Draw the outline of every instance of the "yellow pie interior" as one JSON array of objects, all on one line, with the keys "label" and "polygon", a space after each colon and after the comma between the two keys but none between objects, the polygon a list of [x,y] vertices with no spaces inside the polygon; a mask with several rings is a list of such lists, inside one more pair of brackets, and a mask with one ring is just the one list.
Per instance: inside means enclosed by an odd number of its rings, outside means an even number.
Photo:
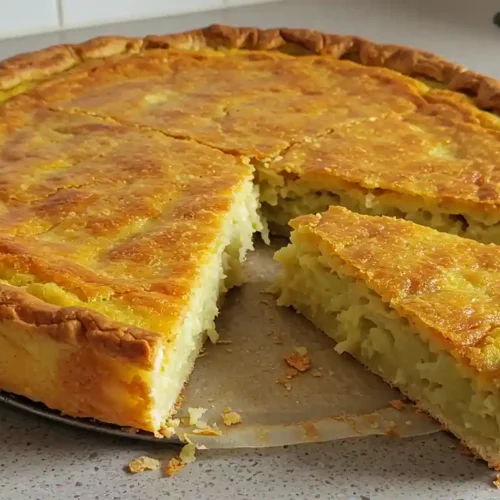
[{"label": "yellow pie interior", "polygon": [[140,38],[106,37],[18,56],[0,63],[0,389],[21,394],[70,415],[91,417],[113,423],[157,432],[175,409],[175,402],[190,373],[206,333],[213,329],[219,299],[229,287],[242,283],[241,266],[256,231],[266,233],[267,221],[274,232],[285,232],[290,219],[340,205],[362,214],[391,216],[483,242],[500,243],[500,170],[495,164],[500,155],[500,83],[428,53],[402,47],[379,45],[357,37],[329,35],[309,30],[265,30],[214,26],[181,34]]},{"label": "yellow pie interior", "polygon": [[291,244],[277,252],[275,258],[283,264],[284,271],[278,282],[280,305],[292,306],[335,340],[337,353],[348,352],[372,371],[402,391],[450,429],[478,454],[493,464],[498,463],[500,444],[500,325],[500,246],[487,245],[395,218],[360,215],[341,207],[332,207],[321,215],[302,216],[292,222]]}]

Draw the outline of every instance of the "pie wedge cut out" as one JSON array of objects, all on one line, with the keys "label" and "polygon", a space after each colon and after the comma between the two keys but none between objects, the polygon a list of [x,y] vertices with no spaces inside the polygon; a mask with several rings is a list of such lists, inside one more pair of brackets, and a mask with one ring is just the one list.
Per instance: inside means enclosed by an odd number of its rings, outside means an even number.
[{"label": "pie wedge cut out", "polygon": [[425,52],[407,48],[376,44],[357,37],[332,35],[306,30],[213,27],[179,34],[138,38],[106,37],[17,56],[0,64],[0,388],[23,395],[73,416],[85,416],[156,432],[175,409],[175,402],[190,372],[206,332],[212,329],[219,299],[229,287],[242,283],[241,266],[256,231],[286,232],[289,219],[340,204],[360,213],[409,219],[438,230],[486,242],[500,242],[499,168],[500,146],[500,83]]},{"label": "pie wedge cut out", "polygon": [[332,207],[321,215],[302,216],[292,221],[291,244],[277,252],[275,258],[285,267],[279,281],[279,304],[294,307],[337,342],[335,350],[350,353],[369,369],[400,390],[441,422],[478,455],[494,466],[500,466],[500,246],[487,245],[395,218],[360,215],[341,207]]}]

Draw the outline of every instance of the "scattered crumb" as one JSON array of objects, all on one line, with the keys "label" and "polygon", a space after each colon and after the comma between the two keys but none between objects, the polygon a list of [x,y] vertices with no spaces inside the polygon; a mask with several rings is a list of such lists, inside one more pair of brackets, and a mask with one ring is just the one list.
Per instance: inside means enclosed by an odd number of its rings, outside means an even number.
[{"label": "scattered crumb", "polygon": [[409,420],[405,421],[405,424],[409,426],[413,425],[411,424],[413,423]]},{"label": "scattered crumb", "polygon": [[236,412],[231,410],[232,409],[228,407],[226,408],[225,408],[222,416],[224,424],[227,426],[235,425],[241,423],[242,420],[241,415]]},{"label": "scattered crumb", "polygon": [[391,402],[390,400],[390,405],[397,410],[403,410],[406,406],[406,404],[401,400],[392,400]]},{"label": "scattered crumb", "polygon": [[451,449],[456,449],[456,445],[452,444],[448,446],[450,450]]},{"label": "scattered crumb", "polygon": [[389,421],[389,426],[386,432],[386,435],[390,437],[399,438],[401,437],[400,433],[398,432],[396,423],[392,421],[390,423]]},{"label": "scattered crumb", "polygon": [[192,434],[208,436],[222,436],[222,432],[215,425],[211,427],[207,425],[206,427],[198,429],[193,429]]},{"label": "scattered crumb", "polygon": [[285,383],[284,386],[287,391],[291,391],[292,388],[291,384],[287,383]]},{"label": "scattered crumb", "polygon": [[234,351],[230,348],[226,348],[226,350],[228,353],[232,353]]},{"label": "scattered crumb", "polygon": [[217,343],[219,339],[219,335],[217,331],[214,329],[208,329],[207,331],[207,335],[212,343],[215,344]]},{"label": "scattered crumb", "polygon": [[285,378],[289,380],[293,378],[298,375],[299,372],[294,368],[290,367],[287,367],[285,374]]},{"label": "scattered crumb", "polygon": [[162,427],[159,432],[162,436],[168,439],[174,436],[175,434],[175,428],[173,427]]},{"label": "scattered crumb", "polygon": [[378,427],[379,429],[379,422],[378,413],[373,413],[375,414],[368,414],[363,417],[370,423],[371,428],[377,429]]},{"label": "scattered crumb", "polygon": [[183,461],[179,459],[174,457],[168,461],[167,465],[165,469],[165,475],[169,477],[174,475],[180,472],[186,465]]},{"label": "scattered crumb", "polygon": [[296,351],[295,353],[288,355],[283,358],[290,366],[301,372],[307,371],[310,367],[310,360],[308,356],[300,354]]},{"label": "scattered crumb", "polygon": [[323,376],[322,372],[319,371],[319,370],[315,370],[311,372],[311,375],[314,377],[321,377]]},{"label": "scattered crumb", "polygon": [[182,449],[179,456],[180,460],[185,464],[188,464],[194,462],[196,458],[195,457],[196,447],[194,443],[188,442]]},{"label": "scattered crumb", "polygon": [[170,419],[167,419],[164,425],[160,428],[159,433],[162,437],[170,438],[174,435],[176,434],[176,429],[180,424],[180,419],[178,418],[174,419],[168,418]]},{"label": "scattered crumb", "polygon": [[188,408],[189,418],[189,425],[191,426],[195,426],[207,410],[206,408],[196,407],[190,407]]},{"label": "scattered crumb", "polygon": [[139,473],[143,472],[147,470],[157,470],[160,466],[160,462],[157,460],[150,457],[142,456],[129,462],[128,466],[131,473]]},{"label": "scattered crumb", "polygon": [[494,481],[493,479],[493,484],[496,488],[500,489],[500,474],[497,474],[495,477]]},{"label": "scattered crumb", "polygon": [[227,406],[223,408],[223,413],[227,413],[232,411],[232,408],[228,406]]},{"label": "scattered crumb", "polygon": [[283,344],[283,336],[280,334],[276,334],[273,339],[273,343],[276,344],[280,345]]},{"label": "scattered crumb", "polygon": [[226,339],[220,339],[216,342],[219,344],[223,344],[221,345],[227,344],[225,345],[229,344],[232,344],[232,340]]},{"label": "scattered crumb", "polygon": [[209,402],[214,402],[215,400],[215,398],[211,397],[206,400]]},{"label": "scattered crumb", "polygon": [[308,354],[308,351],[306,347],[295,347],[295,352],[302,356],[304,356]]},{"label": "scattered crumb", "polygon": [[122,426],[121,431],[125,432],[129,434],[137,434],[139,431],[139,429],[132,427],[123,427]]}]

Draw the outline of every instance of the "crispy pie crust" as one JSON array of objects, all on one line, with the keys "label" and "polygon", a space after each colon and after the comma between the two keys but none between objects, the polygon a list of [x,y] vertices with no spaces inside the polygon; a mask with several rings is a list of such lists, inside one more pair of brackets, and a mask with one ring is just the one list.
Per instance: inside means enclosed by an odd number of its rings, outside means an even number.
[{"label": "crispy pie crust", "polygon": [[271,51],[301,50],[306,53],[325,54],[340,59],[349,59],[368,66],[385,67],[405,75],[426,78],[440,83],[450,90],[460,92],[471,97],[478,108],[500,113],[500,82],[443,59],[431,53],[403,46],[379,44],[354,36],[325,34],[315,30],[299,29],[277,29],[261,30],[257,28],[237,28],[221,25],[213,25],[206,28],[162,36],[153,35],[142,38],[110,37],[99,37],[80,44],[53,46],[37,52],[18,55],[0,63],[0,90],[7,90],[34,80],[41,80],[63,72],[85,61],[104,58],[122,54],[140,53],[152,49],[174,49],[197,50],[208,48],[220,48]]}]

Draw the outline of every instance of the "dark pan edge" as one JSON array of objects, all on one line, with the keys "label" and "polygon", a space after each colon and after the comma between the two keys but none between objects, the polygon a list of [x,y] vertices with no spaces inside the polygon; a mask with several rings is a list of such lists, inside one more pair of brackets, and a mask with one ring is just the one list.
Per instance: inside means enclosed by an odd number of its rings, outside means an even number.
[{"label": "dark pan edge", "polygon": [[38,416],[47,419],[70,426],[90,431],[103,433],[117,437],[152,442],[159,444],[177,445],[182,444],[177,437],[159,439],[154,437],[151,433],[140,431],[134,434],[123,430],[120,427],[90,419],[72,417],[63,415],[55,410],[51,410],[41,403],[34,402],[24,397],[2,391],[0,391],[0,402],[12,407]]}]

